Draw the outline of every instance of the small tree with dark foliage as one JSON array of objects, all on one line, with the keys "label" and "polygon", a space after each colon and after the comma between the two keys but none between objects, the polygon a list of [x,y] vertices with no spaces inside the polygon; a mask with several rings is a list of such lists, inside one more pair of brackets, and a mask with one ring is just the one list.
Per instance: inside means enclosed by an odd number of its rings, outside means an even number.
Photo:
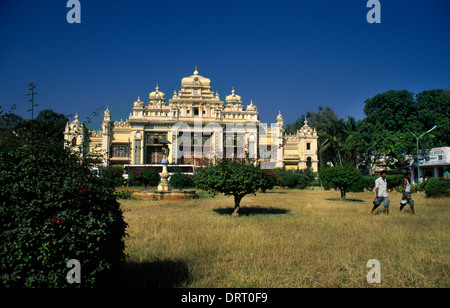
[{"label": "small tree with dark foliage", "polygon": [[336,187],[340,190],[342,199],[346,199],[346,194],[349,189],[362,177],[359,171],[353,167],[347,167],[336,166],[334,167],[329,167],[323,168],[319,170],[319,177],[322,182],[327,186]]},{"label": "small tree with dark foliage", "polygon": [[207,191],[214,195],[221,193],[225,195],[234,197],[234,208],[233,217],[239,216],[240,203],[244,196],[251,194],[255,195],[259,191],[265,192],[275,186],[276,180],[273,170],[264,170],[255,164],[254,160],[246,158],[224,158],[214,161],[205,161],[202,168],[200,168],[194,178],[194,181],[197,188]]}]

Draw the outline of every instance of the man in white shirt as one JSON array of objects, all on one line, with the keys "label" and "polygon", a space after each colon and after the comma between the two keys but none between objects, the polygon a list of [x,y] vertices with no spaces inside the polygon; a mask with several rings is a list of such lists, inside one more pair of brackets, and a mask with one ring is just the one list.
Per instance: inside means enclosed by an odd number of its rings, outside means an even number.
[{"label": "man in white shirt", "polygon": [[370,213],[374,215],[374,211],[382,202],[385,210],[385,214],[388,215],[389,210],[388,212],[390,202],[388,197],[387,188],[387,183],[386,178],[387,172],[384,170],[380,172],[380,177],[375,180],[375,198],[373,202],[374,206]]}]

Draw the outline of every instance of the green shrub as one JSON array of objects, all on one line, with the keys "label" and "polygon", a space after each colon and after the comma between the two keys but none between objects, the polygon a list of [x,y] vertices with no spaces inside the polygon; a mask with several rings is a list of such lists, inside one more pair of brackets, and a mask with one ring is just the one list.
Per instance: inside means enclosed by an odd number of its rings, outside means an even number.
[{"label": "green shrub", "polygon": [[101,167],[100,177],[102,182],[107,185],[111,187],[114,187],[123,186],[124,182],[123,174],[124,172],[124,168],[119,166],[109,166],[107,167]]},{"label": "green shrub", "polygon": [[170,179],[170,183],[172,187],[177,189],[188,188],[194,187],[194,184],[193,177],[187,174],[177,172],[172,175]]},{"label": "green shrub", "polygon": [[364,192],[364,191],[366,188],[366,181],[365,177],[361,177],[358,181],[353,184],[348,190],[348,192]]},{"label": "green shrub", "polygon": [[[26,144],[9,150],[0,149],[0,236],[2,245],[0,249],[2,285],[8,287],[58,287],[77,286],[88,287],[97,286],[109,271],[115,268],[124,258],[124,239],[126,226],[120,207],[114,196],[112,189],[102,184],[97,177],[92,175],[87,165],[81,162],[78,157],[67,150],[41,147]],[[77,259],[81,264],[81,284],[70,285],[66,279],[68,271],[67,262],[71,259]]]},{"label": "green shrub", "polygon": [[307,175],[300,173],[298,173],[297,182],[296,188],[301,189],[306,189],[310,181]]},{"label": "green shrub", "polygon": [[403,182],[405,178],[403,174],[388,174],[386,177],[386,178],[388,189],[395,189],[402,185]]},{"label": "green shrub", "polygon": [[114,194],[115,195],[117,199],[132,199],[132,194],[133,192],[129,190],[122,190],[120,191],[115,191]]},{"label": "green shrub", "polygon": [[370,191],[372,191],[374,189],[375,185],[375,180],[379,177],[377,176],[373,176],[365,175],[367,176],[362,176],[362,181],[364,182],[365,188],[366,189]]},{"label": "green shrub", "polygon": [[425,188],[425,192],[427,197],[450,197],[450,181],[449,179],[441,178],[432,178],[428,180]]},{"label": "green shrub", "polygon": [[280,174],[282,179],[282,186],[286,187],[293,188],[297,185],[298,181],[298,174],[289,171],[285,171]]},{"label": "green shrub", "polygon": [[320,182],[318,181],[312,181],[314,182],[310,182],[309,181],[308,186],[315,187],[320,187]]},{"label": "green shrub", "polygon": [[161,179],[159,174],[155,169],[151,168],[138,168],[134,169],[131,169],[129,176],[130,185],[133,186],[139,186],[143,185],[146,189],[149,186],[156,186],[159,184],[160,180]]},{"label": "green shrub", "polygon": [[293,188],[305,189],[309,183],[310,179],[307,174],[304,173],[300,171],[293,171],[282,169],[276,169],[275,168],[274,173],[277,179],[277,185],[280,186],[284,187]]}]

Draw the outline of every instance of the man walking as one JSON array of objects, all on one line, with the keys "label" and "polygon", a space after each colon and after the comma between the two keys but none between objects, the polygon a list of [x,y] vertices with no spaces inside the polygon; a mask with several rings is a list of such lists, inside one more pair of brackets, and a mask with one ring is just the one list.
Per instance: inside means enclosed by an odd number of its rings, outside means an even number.
[{"label": "man walking", "polygon": [[411,196],[411,190],[410,185],[411,173],[407,173],[405,176],[405,181],[404,179],[403,186],[402,197],[400,203],[400,210],[401,212],[405,205],[408,204],[409,204],[412,212],[414,215],[414,201]]},{"label": "man walking", "polygon": [[386,178],[387,172],[384,170],[380,172],[380,177],[375,180],[375,198],[373,202],[374,206],[370,213],[373,215],[374,211],[382,202],[384,207],[385,215],[388,215],[388,211],[390,202],[388,197],[387,190],[387,183]]}]

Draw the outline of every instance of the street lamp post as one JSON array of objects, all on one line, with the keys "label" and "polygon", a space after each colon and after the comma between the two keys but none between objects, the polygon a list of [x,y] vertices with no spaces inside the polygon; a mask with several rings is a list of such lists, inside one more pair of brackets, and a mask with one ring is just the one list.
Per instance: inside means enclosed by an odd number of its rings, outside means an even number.
[{"label": "street lamp post", "polygon": [[419,140],[424,136],[429,133],[437,127],[437,125],[435,125],[435,126],[426,132],[422,134],[418,137],[410,130],[409,130],[411,133],[416,139],[417,159],[416,157],[417,169],[418,189],[419,192],[420,188],[420,179],[419,162]]}]

